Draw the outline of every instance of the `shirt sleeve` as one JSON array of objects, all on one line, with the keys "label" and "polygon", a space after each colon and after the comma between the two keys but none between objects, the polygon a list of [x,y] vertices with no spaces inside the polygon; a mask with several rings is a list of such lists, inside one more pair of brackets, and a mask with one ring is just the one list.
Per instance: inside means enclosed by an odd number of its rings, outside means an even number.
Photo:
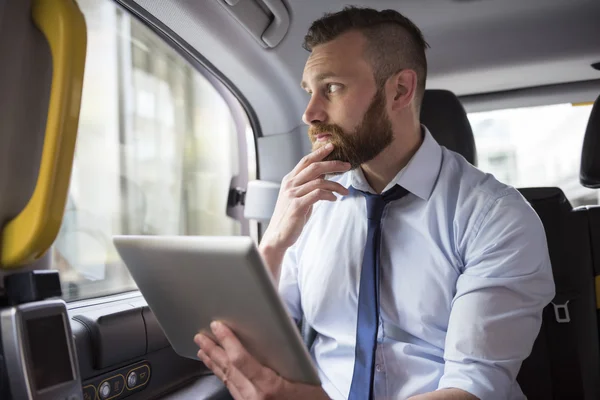
[{"label": "shirt sleeve", "polygon": [[298,324],[302,319],[302,313],[300,299],[300,293],[298,283],[297,242],[287,250],[284,256],[282,263],[279,283],[278,288],[279,294],[291,317]]},{"label": "shirt sleeve", "polygon": [[445,369],[438,388],[457,388],[468,392],[481,399],[508,399],[523,360],[529,356],[541,326],[543,309],[554,297],[555,289],[544,228],[538,216],[528,203],[515,190],[493,202],[470,238],[466,240],[463,251],[464,271],[457,280],[456,293],[453,300],[445,346]]}]

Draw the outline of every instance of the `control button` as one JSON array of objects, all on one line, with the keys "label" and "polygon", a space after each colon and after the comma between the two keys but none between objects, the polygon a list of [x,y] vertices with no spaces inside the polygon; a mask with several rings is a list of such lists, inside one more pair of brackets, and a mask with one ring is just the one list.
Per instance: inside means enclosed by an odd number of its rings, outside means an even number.
[{"label": "control button", "polygon": [[96,389],[94,386],[90,385],[83,388],[83,399],[86,400],[96,400]]},{"label": "control button", "polygon": [[376,371],[378,372],[382,372],[383,370],[383,368],[381,364],[377,364],[376,367]]},{"label": "control button", "polygon": [[131,371],[127,378],[127,383],[128,389],[133,389],[138,383],[138,377],[135,371]]},{"label": "control button", "polygon": [[109,382],[105,382],[100,386],[99,391],[100,397],[103,399],[108,399],[111,394],[111,386]]},{"label": "control button", "polygon": [[118,396],[124,391],[125,387],[125,380],[123,376],[122,375],[112,376],[108,381],[110,383],[111,389],[113,396]]},{"label": "control button", "polygon": [[139,377],[139,381],[138,383],[141,387],[141,385],[145,385],[148,381],[150,377],[150,368],[146,365],[143,366],[136,369],[136,371]]}]

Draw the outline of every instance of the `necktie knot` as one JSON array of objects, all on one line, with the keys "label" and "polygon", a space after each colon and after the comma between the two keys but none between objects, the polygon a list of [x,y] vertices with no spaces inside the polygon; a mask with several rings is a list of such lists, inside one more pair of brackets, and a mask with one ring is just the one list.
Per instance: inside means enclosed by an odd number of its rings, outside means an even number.
[{"label": "necktie knot", "polygon": [[390,202],[404,197],[409,192],[400,185],[396,185],[387,191],[380,194],[374,194],[367,192],[361,191],[352,187],[352,189],[362,194],[366,197],[367,207],[367,213],[368,219],[379,221],[382,217],[385,206]]}]

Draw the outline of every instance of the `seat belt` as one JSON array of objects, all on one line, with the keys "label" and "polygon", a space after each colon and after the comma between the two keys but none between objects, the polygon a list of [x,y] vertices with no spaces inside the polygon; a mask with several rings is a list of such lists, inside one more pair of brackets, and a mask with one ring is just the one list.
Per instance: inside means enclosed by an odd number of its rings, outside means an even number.
[{"label": "seat belt", "polygon": [[554,399],[564,399],[568,398],[579,399],[584,399],[584,393],[580,357],[577,347],[577,339],[574,331],[575,326],[571,319],[569,308],[570,303],[578,300],[572,295],[561,293],[559,283],[557,283],[557,294],[551,303],[543,310],[543,329],[548,341],[547,353],[550,363],[552,394]]}]

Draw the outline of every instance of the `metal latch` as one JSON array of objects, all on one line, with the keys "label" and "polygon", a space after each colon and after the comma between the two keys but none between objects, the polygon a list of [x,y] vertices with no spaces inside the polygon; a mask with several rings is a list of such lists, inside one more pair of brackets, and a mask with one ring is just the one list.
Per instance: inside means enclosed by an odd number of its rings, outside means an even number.
[{"label": "metal latch", "polygon": [[244,189],[237,187],[233,188],[230,188],[228,196],[228,207],[234,207],[240,205],[245,205],[245,200],[246,192]]},{"label": "metal latch", "polygon": [[559,323],[569,323],[570,321],[570,315],[568,307],[569,300],[568,300],[563,304],[558,305],[553,302],[552,303],[554,309],[556,321]]}]

